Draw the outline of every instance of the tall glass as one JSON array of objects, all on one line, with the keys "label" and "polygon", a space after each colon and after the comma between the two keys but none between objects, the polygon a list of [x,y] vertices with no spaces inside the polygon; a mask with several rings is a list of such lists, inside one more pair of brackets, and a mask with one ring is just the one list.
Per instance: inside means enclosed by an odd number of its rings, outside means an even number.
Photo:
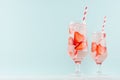
[{"label": "tall glass", "polygon": [[71,58],[74,62],[76,66],[75,73],[76,75],[80,75],[81,74],[80,71],[80,65],[85,56],[88,54],[88,46],[87,42],[86,29],[86,24],[80,23],[82,24],[78,23],[71,23],[69,26],[69,31],[68,46],[68,53]]},{"label": "tall glass", "polygon": [[102,32],[96,32],[92,34],[92,38],[91,49],[91,55],[94,60],[96,63],[98,68],[97,69],[97,74],[102,74],[101,67],[101,66],[103,62],[106,58],[107,57],[107,53],[106,40],[106,33]]}]

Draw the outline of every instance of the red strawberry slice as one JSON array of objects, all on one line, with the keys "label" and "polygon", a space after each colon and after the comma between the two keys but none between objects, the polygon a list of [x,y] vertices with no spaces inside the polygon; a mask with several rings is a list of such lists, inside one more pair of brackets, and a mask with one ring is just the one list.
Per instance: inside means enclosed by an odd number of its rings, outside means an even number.
[{"label": "red strawberry slice", "polygon": [[105,47],[100,44],[98,44],[96,50],[96,56],[100,55],[104,53],[105,53],[106,49],[106,47]]},{"label": "red strawberry slice", "polygon": [[74,55],[74,45],[68,45],[68,53],[72,58]]},{"label": "red strawberry slice", "polygon": [[91,51],[94,52],[95,52],[97,47],[97,44],[94,42],[92,42],[92,44],[91,48],[92,46]]},{"label": "red strawberry slice", "polygon": [[73,38],[71,37],[69,37],[68,42],[69,45],[73,45]]},{"label": "red strawberry slice", "polygon": [[102,47],[100,44],[98,44],[96,50],[96,56],[101,55],[101,51]]},{"label": "red strawberry slice", "polygon": [[74,32],[74,45],[76,45],[77,44],[85,39],[84,35],[83,35],[78,32]]},{"label": "red strawberry slice", "polygon": [[86,48],[87,46],[87,42],[83,42],[83,41],[79,43],[75,48],[77,50],[82,50]]}]

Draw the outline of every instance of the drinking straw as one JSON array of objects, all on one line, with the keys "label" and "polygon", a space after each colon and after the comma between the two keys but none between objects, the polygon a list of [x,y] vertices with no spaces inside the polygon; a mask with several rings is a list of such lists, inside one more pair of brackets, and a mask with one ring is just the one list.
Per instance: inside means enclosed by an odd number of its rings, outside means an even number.
[{"label": "drinking straw", "polygon": [[87,7],[88,9],[87,5],[84,10],[84,13],[82,21],[83,19],[83,23],[85,23],[87,12]]},{"label": "drinking straw", "polygon": [[106,16],[104,16],[104,19],[102,27],[102,32],[104,32],[104,28],[106,23]]}]

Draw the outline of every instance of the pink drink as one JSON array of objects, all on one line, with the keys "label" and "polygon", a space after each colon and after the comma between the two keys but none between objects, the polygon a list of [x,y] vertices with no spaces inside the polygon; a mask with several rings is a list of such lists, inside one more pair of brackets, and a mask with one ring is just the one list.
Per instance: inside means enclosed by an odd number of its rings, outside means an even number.
[{"label": "pink drink", "polygon": [[92,38],[91,51],[92,53],[91,54],[93,59],[95,60],[96,64],[102,64],[102,62],[106,59],[107,55],[106,41],[106,33],[102,32],[98,32],[100,33],[93,33]]},{"label": "pink drink", "polygon": [[80,64],[83,59],[87,54],[88,52],[88,48],[86,36],[86,25],[84,24],[77,23],[73,23],[69,25],[69,31],[68,46],[68,52],[70,56],[74,61],[76,63]]}]

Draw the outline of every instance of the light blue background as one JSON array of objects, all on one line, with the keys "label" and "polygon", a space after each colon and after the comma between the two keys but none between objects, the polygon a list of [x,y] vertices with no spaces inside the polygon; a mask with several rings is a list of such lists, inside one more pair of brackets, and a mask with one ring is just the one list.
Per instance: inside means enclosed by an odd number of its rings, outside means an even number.
[{"label": "light blue background", "polygon": [[[74,72],[74,68],[75,66],[73,62],[70,58],[67,53],[67,48],[68,28],[68,24],[71,22],[81,22],[85,5],[89,6],[88,7],[87,24],[89,43],[90,45],[91,40],[91,36],[92,32],[101,30],[101,26],[103,21],[103,18],[106,14],[107,18],[107,25],[105,26],[105,30],[107,34],[108,57],[103,64],[103,72],[107,74],[114,75],[119,75],[120,73],[120,39],[120,27],[119,23],[120,19],[120,0],[0,0],[0,74],[3,75],[55,75],[53,74],[62,75],[66,75]],[[89,54],[83,61],[81,65],[81,69],[83,73],[87,74],[91,74],[95,73],[96,69],[96,64],[91,58]]]}]

